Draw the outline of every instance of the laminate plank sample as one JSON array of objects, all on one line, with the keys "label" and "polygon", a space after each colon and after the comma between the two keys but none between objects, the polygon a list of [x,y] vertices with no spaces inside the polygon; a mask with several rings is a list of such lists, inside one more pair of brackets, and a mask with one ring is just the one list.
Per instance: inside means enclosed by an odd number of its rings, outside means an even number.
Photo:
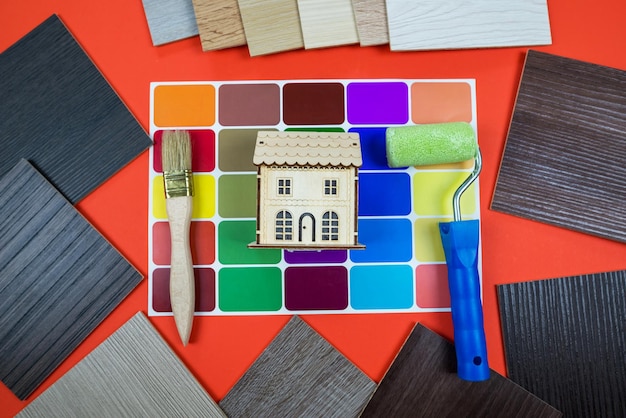
[{"label": "laminate plank sample", "polygon": [[194,11],[192,0],[142,0],[144,11],[148,25],[153,45],[158,46],[198,35],[198,28]]},{"label": "laminate plank sample", "polygon": [[626,271],[609,272],[497,286],[508,377],[560,410],[568,417],[623,417],[626,407]]},{"label": "laminate plank sample", "polygon": [[359,39],[351,0],[298,0],[298,7],[305,48],[308,49],[335,46],[358,43]]},{"label": "laminate plank sample", "polygon": [[552,44],[547,4],[547,0],[479,0],[464,2],[453,0],[387,0],[387,10],[390,44],[391,50],[421,50],[502,47]]},{"label": "laminate plank sample", "polygon": [[68,417],[121,417],[125,416],[146,417],[194,417],[223,418],[224,414],[152,326],[144,314],[138,313],[25,408],[17,417],[21,418],[61,416]]},{"label": "laminate plank sample", "polygon": [[0,176],[6,173],[22,158],[28,159],[73,203],[80,200],[152,144],[149,137],[57,16],[54,14],[0,55],[0,147]]},{"label": "laminate plank sample", "polygon": [[230,418],[243,417],[290,417],[313,416],[336,417],[356,417],[375,388],[375,383],[297,316],[293,317],[228,393],[219,405]]},{"label": "laminate plank sample", "polygon": [[246,40],[242,21],[237,0],[192,0],[202,47],[203,51],[215,50],[245,45]]},{"label": "laminate plank sample", "polygon": [[489,380],[481,382],[470,382],[459,379],[456,373],[456,358],[454,346],[442,337],[418,323],[412,331],[360,417],[432,417],[436,418],[449,417],[493,417],[497,416],[516,417],[561,417],[560,412],[508,379],[492,371]]},{"label": "laminate plank sample", "polygon": [[491,206],[494,210],[626,243],[626,124],[624,118],[626,114],[626,71],[606,67],[535,51],[528,51]]},{"label": "laminate plank sample", "polygon": [[240,12],[250,55],[255,56],[269,54],[303,48],[304,44],[298,10],[297,0],[238,0]]},{"label": "laminate plank sample", "polygon": [[359,41],[361,46],[371,46],[388,44],[389,40],[386,9],[386,5],[385,0],[352,0],[352,4],[358,33]]},{"label": "laminate plank sample", "polygon": [[143,278],[105,239],[27,160],[22,160],[0,180],[0,288],[0,379],[19,399],[25,399],[127,295]]}]

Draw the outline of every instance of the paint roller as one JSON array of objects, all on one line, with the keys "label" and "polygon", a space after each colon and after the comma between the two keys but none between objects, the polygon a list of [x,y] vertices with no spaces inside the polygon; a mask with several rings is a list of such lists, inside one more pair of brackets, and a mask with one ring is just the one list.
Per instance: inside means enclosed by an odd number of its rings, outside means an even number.
[{"label": "paint roller", "polygon": [[472,126],[464,122],[451,122],[386,128],[386,150],[388,166],[393,167],[420,166],[459,162],[474,159],[473,171],[454,193],[452,203],[453,221],[440,223],[439,228],[447,266],[457,365],[457,374],[461,379],[469,381],[483,381],[489,379],[490,371],[488,364],[478,268],[479,220],[461,220],[460,200],[462,193],[477,179],[482,167],[481,155]]}]

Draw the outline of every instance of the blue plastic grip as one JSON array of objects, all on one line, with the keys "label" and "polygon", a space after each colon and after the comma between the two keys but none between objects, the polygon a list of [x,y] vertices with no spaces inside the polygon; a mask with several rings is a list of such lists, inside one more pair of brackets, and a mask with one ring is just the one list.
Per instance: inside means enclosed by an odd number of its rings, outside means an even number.
[{"label": "blue plastic grip", "polygon": [[483,381],[489,379],[490,371],[488,363],[478,269],[479,220],[465,220],[443,223],[439,224],[441,237],[447,265],[452,317],[454,329],[454,338],[457,360],[457,373],[461,379],[469,381]]}]

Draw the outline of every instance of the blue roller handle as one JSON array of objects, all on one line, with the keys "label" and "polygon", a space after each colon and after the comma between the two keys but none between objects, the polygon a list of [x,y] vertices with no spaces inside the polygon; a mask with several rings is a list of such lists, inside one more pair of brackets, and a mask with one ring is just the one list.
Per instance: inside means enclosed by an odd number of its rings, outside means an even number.
[{"label": "blue roller handle", "polygon": [[484,328],[478,267],[479,220],[464,220],[444,223],[440,223],[440,232],[448,270],[448,278],[457,362],[457,373],[461,379],[469,381],[483,381],[489,379],[490,373],[487,356],[486,341]]}]

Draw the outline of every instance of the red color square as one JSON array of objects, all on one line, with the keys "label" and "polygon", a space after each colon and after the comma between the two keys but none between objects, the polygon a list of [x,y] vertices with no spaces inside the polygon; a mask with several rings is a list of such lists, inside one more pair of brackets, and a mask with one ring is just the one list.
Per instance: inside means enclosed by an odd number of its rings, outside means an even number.
[{"label": "red color square", "polygon": [[[191,221],[190,235],[192,258],[194,265],[209,265],[215,262],[215,226],[213,222],[207,221]],[[153,225],[152,236],[153,262],[158,265],[170,265],[171,251],[170,230],[168,222],[157,222]]]},{"label": "red color square", "polygon": [[[208,268],[194,268],[195,288],[195,312],[209,312],[214,310],[216,305],[215,284],[215,270]],[[171,312],[171,306],[169,290],[169,284],[170,268],[160,268],[153,271],[152,284],[152,306],[155,311],[160,312]]]},{"label": "red color square", "polygon": [[450,308],[450,298],[447,275],[447,266],[444,264],[425,264],[417,267],[416,272],[416,304],[422,308]]},{"label": "red color square", "polygon": [[[212,172],[215,168],[215,132],[212,130],[189,130],[192,147],[192,172]],[[163,130],[155,131],[154,138],[154,159],[153,164],[155,172],[162,172],[162,159],[161,155],[162,149],[162,140]]]}]

